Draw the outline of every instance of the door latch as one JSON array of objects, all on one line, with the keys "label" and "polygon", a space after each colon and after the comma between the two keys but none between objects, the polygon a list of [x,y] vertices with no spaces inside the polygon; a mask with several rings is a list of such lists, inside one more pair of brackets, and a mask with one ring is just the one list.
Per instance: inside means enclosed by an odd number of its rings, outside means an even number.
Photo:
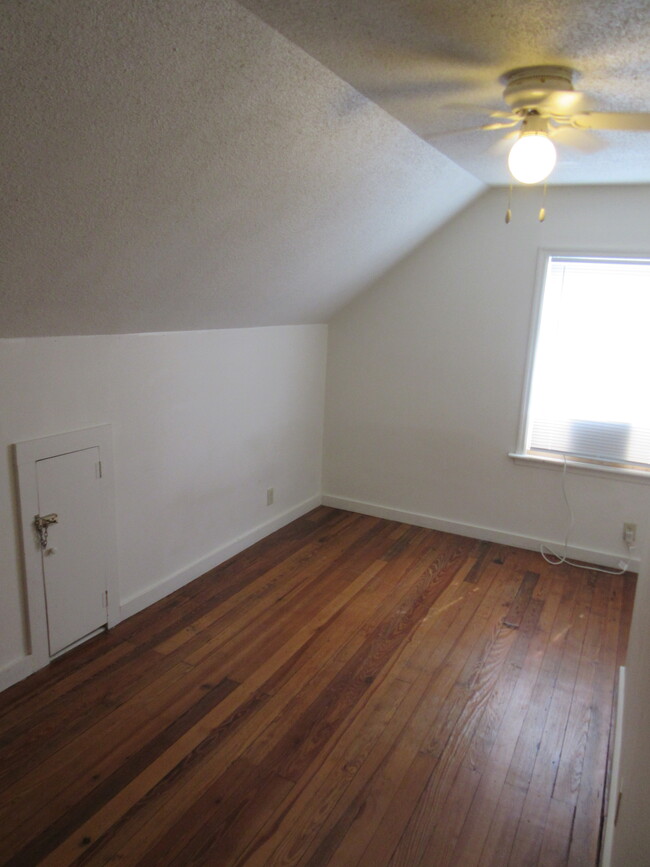
[{"label": "door latch", "polygon": [[58,523],[58,515],[55,513],[51,513],[45,516],[35,515],[33,524],[39,537],[40,545],[43,550],[47,547],[48,529],[50,525]]}]

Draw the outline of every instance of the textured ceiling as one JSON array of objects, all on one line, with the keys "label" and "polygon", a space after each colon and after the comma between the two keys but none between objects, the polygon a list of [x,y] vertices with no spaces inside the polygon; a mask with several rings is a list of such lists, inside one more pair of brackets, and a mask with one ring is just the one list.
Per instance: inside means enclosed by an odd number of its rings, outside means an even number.
[{"label": "textured ceiling", "polygon": [[[580,72],[575,87],[585,93],[590,108],[608,111],[650,111],[650,5],[648,0],[352,0],[241,0],[248,7],[460,165],[490,185],[509,183],[505,157],[509,144],[503,143],[503,132],[453,132],[472,129],[486,122],[486,112],[505,108],[499,78],[505,71],[525,65],[557,63],[568,65]],[[571,136],[571,143],[590,150],[587,154],[559,140],[558,165],[549,183],[646,183],[650,181],[650,133],[582,133]]]},{"label": "textured ceiling", "polygon": [[0,30],[5,38],[1,58],[2,171],[0,175],[0,336],[137,332],[321,322],[482,190],[484,186],[246,9],[231,0],[55,0],[4,0],[0,7]]},{"label": "textured ceiling", "polygon": [[[453,108],[454,102],[500,108],[499,74],[515,65],[563,61],[581,70],[580,83],[598,109],[650,110],[648,0],[391,0],[182,0],[4,0],[0,5],[0,112],[2,169],[0,173],[0,336],[112,333],[322,322],[492,183],[506,182],[504,153],[494,149],[499,133],[448,134],[485,121],[482,111]],[[600,134],[591,137],[599,149],[585,156],[563,148],[553,182],[650,182],[650,134]]]}]

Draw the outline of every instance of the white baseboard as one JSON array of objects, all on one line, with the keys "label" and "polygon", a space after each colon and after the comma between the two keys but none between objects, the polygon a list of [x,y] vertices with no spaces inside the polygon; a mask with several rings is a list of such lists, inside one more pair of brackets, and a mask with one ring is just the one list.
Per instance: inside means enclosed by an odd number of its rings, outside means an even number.
[{"label": "white baseboard", "polygon": [[609,798],[607,806],[607,813],[604,830],[602,851],[600,867],[610,867],[613,849],[614,827],[620,787],[620,764],[622,744],[623,715],[625,691],[625,666],[619,667],[619,673],[612,759],[610,768],[611,776],[609,783]]},{"label": "white baseboard", "polygon": [[13,661],[0,669],[0,692],[10,687],[32,674],[36,669],[33,657],[29,655]]},{"label": "white baseboard", "polygon": [[[539,550],[541,543],[560,553],[564,551],[564,541],[547,540],[535,538],[482,526],[453,521],[425,514],[417,513],[373,503],[354,500],[323,493],[322,501],[323,505],[446,532],[531,550]],[[622,558],[621,554],[568,546],[566,555],[570,558],[616,569]],[[630,571],[638,572],[640,564],[639,558],[626,558]]]},{"label": "white baseboard", "polygon": [[125,619],[151,605],[237,554],[266,536],[305,514],[321,504],[321,495],[316,495],[247,532],[214,550],[209,554],[125,600],[120,604],[120,618]]}]

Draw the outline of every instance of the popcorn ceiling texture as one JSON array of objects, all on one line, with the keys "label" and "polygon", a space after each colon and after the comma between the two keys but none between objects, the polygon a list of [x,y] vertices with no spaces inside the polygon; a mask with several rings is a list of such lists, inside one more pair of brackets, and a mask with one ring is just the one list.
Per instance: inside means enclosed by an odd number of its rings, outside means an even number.
[{"label": "popcorn ceiling texture", "polygon": [[1,337],[184,330],[324,322],[359,290],[484,189],[480,183],[233,0],[156,0],[56,0],[9,0],[2,4],[0,25],[7,42],[2,61],[3,167],[0,192]]},{"label": "popcorn ceiling texture", "polygon": [[[482,123],[483,114],[449,107],[454,101],[501,108],[498,77],[505,69],[532,62],[565,62],[582,71],[579,85],[605,110],[650,110],[647,0],[436,0],[243,0],[155,0],[6,0],[0,5],[2,165],[0,185],[0,336],[120,333],[325,322],[349,300],[490,185],[507,182],[504,152],[490,148],[500,134],[470,133],[449,136],[447,131]],[[588,137],[597,150],[589,155],[562,148],[553,183],[650,183],[650,134],[601,133]]]},{"label": "popcorn ceiling texture", "polygon": [[[575,89],[585,92],[589,108],[607,111],[650,111],[650,7],[647,0],[353,0],[241,0],[252,10],[457,163],[490,185],[509,184],[502,133],[477,131],[490,110],[505,109],[499,77],[506,71],[520,66],[559,63],[579,71]],[[559,162],[551,179],[552,184],[650,183],[650,133],[599,133],[566,135],[559,138]],[[587,154],[568,144],[588,149]]]}]

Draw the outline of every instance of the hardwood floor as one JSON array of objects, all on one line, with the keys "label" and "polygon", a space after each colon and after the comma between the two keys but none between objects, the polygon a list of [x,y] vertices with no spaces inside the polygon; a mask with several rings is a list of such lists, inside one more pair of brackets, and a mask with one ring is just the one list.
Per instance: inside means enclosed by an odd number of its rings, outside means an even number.
[{"label": "hardwood floor", "polygon": [[0,862],[15,865],[119,864],[136,865],[335,865],[453,867],[596,865],[616,674],[625,656],[635,579],[547,565],[538,554],[322,507],[273,535],[162,601],[74,651],[0,696]]}]

